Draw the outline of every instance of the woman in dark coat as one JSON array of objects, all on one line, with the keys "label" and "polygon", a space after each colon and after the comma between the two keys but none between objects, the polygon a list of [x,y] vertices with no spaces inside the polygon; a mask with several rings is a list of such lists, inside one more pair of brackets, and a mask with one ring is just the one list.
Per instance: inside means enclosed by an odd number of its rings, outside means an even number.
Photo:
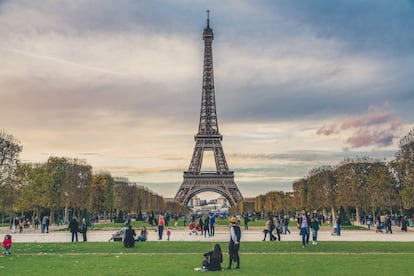
[{"label": "woman in dark coat", "polygon": [[77,220],[76,217],[73,217],[69,225],[69,229],[72,234],[72,242],[74,242],[75,238],[77,243],[78,241],[78,237],[79,225]]},{"label": "woman in dark coat", "polygon": [[203,229],[205,239],[207,235],[208,233],[208,236],[210,236],[209,225],[209,217],[207,216],[204,220],[204,224]]},{"label": "woman in dark coat", "polygon": [[223,262],[223,258],[220,245],[219,244],[215,244],[214,249],[213,251],[210,251],[204,254],[204,256],[208,258],[208,261],[205,266],[208,271],[220,271],[222,270],[221,263]]},{"label": "woman in dark coat", "polygon": [[87,240],[87,223],[85,218],[82,219],[81,227],[80,231],[81,231],[83,237],[83,241],[86,242]]},{"label": "woman in dark coat", "polygon": [[135,238],[136,234],[134,228],[133,230],[131,225],[129,225],[128,228],[125,233],[124,244],[125,247],[130,248],[134,247],[135,243]]}]

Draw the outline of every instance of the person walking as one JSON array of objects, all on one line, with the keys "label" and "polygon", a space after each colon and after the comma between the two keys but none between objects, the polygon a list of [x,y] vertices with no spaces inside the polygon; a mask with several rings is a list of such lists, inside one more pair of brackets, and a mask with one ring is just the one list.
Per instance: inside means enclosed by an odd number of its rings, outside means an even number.
[{"label": "person walking", "polygon": [[159,240],[162,240],[164,227],[165,225],[165,221],[163,215],[159,215],[158,222],[158,230]]},{"label": "person walking", "polygon": [[318,233],[320,226],[319,228],[319,223],[318,219],[314,216],[313,216],[310,223],[310,227],[312,232],[312,243],[313,245],[317,245],[317,239]]},{"label": "person walking", "polygon": [[407,223],[408,225],[407,217],[405,216],[403,216],[401,220],[401,231],[403,232],[407,232]]},{"label": "person walking", "polygon": [[302,238],[302,248],[303,248],[307,247],[309,240],[309,226],[310,222],[309,217],[306,213],[305,210],[302,210],[301,215],[298,216],[298,221],[297,221],[299,229],[300,229],[300,234]]},{"label": "person walking", "polygon": [[82,234],[83,237],[83,241],[86,242],[87,240],[87,225],[85,217],[84,219],[83,217],[81,226],[80,230]]},{"label": "person walking", "polygon": [[204,223],[203,230],[204,238],[208,237],[207,236],[207,234],[210,238],[210,233],[209,224],[210,226],[209,220],[209,216],[206,216],[205,220],[204,218]]},{"label": "person walking", "polygon": [[275,235],[274,235],[276,231],[275,232],[276,228],[274,221],[274,218],[272,217],[270,217],[270,222],[269,231],[270,241],[275,241],[277,239]]},{"label": "person walking", "polygon": [[281,241],[282,225],[280,218],[278,216],[274,219],[276,220],[275,227],[275,229],[277,237],[277,240],[280,241]]},{"label": "person walking", "polygon": [[243,216],[244,222],[244,230],[248,230],[248,224],[250,220],[248,214],[249,213],[245,213]]},{"label": "person walking", "polygon": [[227,268],[227,269],[231,269],[232,267],[232,263],[233,261],[237,262],[236,270],[240,268],[240,261],[239,252],[241,236],[241,230],[239,226],[235,217],[231,217],[229,221],[230,223],[230,231],[229,252],[229,264]]},{"label": "person walking", "polygon": [[[270,233],[269,230],[270,232],[271,219],[272,218],[268,217],[265,223],[265,226],[263,231],[264,235],[264,237],[262,241],[265,241],[268,233]],[[269,235],[270,241],[271,239],[271,235]]]},{"label": "person walking", "polygon": [[215,232],[215,215],[211,215],[209,220],[210,226],[210,236],[214,236]]},{"label": "person walking", "polygon": [[339,213],[336,221],[337,229],[337,236],[341,236],[341,222],[342,224],[340,215]]},{"label": "person walking", "polygon": [[388,214],[386,217],[385,223],[386,233],[391,234],[392,234],[392,225],[391,216]]},{"label": "person walking", "polygon": [[291,233],[289,229],[289,222],[290,220],[288,216],[286,215],[285,215],[282,222],[283,222],[284,230],[284,232],[283,230],[284,234],[287,234],[288,231],[290,235]]},{"label": "person walking", "polygon": [[74,216],[70,222],[68,227],[70,232],[71,232],[72,236],[72,241],[73,243],[76,239],[76,242],[78,242],[78,237],[79,225],[76,217]]}]

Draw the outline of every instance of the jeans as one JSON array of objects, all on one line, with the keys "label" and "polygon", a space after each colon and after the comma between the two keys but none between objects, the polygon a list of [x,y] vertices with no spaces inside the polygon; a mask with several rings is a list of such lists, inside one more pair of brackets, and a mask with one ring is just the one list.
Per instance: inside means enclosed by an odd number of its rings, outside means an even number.
[{"label": "jeans", "polygon": [[77,243],[78,241],[78,233],[76,232],[72,232],[72,242],[74,242],[75,238]]},{"label": "jeans", "polygon": [[318,231],[316,231],[312,229],[312,240],[316,242],[317,241]]},{"label": "jeans", "polygon": [[309,236],[308,227],[301,227],[300,229],[300,233],[302,237],[302,245],[305,246],[306,246],[309,240]]},{"label": "jeans", "polygon": [[158,230],[159,240],[162,240],[164,226],[158,226]]}]

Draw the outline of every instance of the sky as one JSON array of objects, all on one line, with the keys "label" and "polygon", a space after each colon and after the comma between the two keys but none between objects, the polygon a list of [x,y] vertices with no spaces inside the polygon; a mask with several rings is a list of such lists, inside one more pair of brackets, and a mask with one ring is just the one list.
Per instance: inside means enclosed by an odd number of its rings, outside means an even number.
[{"label": "sky", "polygon": [[[337,165],[346,158],[368,157],[391,161],[399,148],[399,140],[414,127],[414,0],[360,0],[316,1],[300,0],[238,0],[220,1],[167,0],[163,1],[107,0],[0,0],[0,128],[18,139],[23,147],[20,159],[25,162],[45,162],[51,156],[85,159],[96,172],[106,171],[138,183],[165,197],[173,197],[183,181],[183,171],[188,169],[194,148],[200,113],[204,46],[202,36],[206,23],[206,10],[210,10],[210,25],[214,32],[213,49],[214,79],[219,130],[223,137],[222,145],[229,167],[235,174],[235,181],[244,197],[252,197],[272,191],[291,191],[293,182],[308,175],[311,169],[326,165]],[[203,169],[212,166],[212,156],[206,153]]]}]

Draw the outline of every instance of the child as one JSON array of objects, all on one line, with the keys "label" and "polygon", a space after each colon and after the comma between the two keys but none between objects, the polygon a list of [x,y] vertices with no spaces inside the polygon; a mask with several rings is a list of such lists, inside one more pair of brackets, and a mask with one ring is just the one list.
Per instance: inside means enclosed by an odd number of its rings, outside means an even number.
[{"label": "child", "polygon": [[170,239],[171,231],[169,228],[167,231],[167,239],[169,242]]},{"label": "child", "polygon": [[3,255],[6,255],[8,252],[8,255],[11,255],[12,239],[11,235],[7,234],[8,235],[5,235],[3,242],[3,249],[4,247]]}]

